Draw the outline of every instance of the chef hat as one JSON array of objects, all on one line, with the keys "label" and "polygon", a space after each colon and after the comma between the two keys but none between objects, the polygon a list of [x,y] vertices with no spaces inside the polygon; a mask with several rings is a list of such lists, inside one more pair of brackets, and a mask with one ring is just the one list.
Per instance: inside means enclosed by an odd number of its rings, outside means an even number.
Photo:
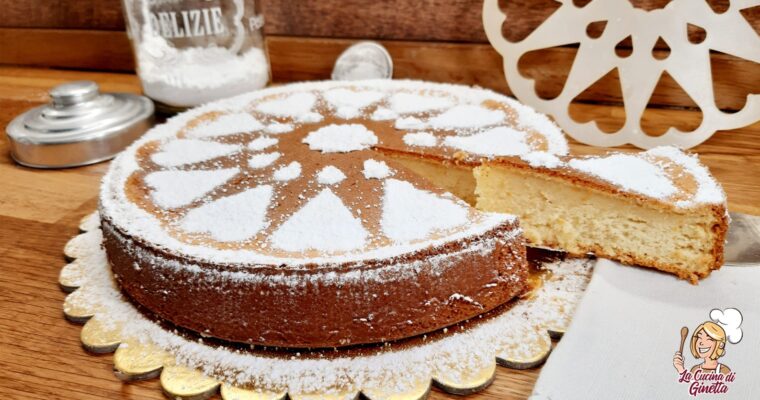
[{"label": "chef hat", "polygon": [[710,319],[722,327],[726,333],[728,342],[734,344],[740,342],[743,334],[740,326],[742,322],[742,315],[738,309],[733,308],[729,308],[724,310],[714,309],[710,312]]}]

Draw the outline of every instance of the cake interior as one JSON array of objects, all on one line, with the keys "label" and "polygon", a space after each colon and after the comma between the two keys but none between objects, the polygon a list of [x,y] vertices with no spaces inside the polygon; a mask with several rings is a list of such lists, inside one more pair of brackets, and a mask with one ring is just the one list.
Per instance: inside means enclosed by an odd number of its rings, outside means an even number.
[{"label": "cake interior", "polygon": [[650,265],[694,282],[708,275],[711,270],[722,263],[720,247],[720,217],[709,207],[679,211],[659,205],[615,195],[538,171],[494,164],[484,164],[475,168],[464,165],[444,164],[430,160],[399,155],[392,156],[410,169],[484,211],[511,213],[519,216],[524,235],[530,245],[562,250],[578,257],[593,252],[596,256],[613,258],[628,264]]},{"label": "cake interior", "polygon": [[463,200],[472,206],[476,206],[476,181],[473,175],[473,171],[472,167],[465,165],[461,165],[418,157],[395,152],[387,152],[381,150],[382,152],[412,171],[418,175],[427,179],[437,186]]}]

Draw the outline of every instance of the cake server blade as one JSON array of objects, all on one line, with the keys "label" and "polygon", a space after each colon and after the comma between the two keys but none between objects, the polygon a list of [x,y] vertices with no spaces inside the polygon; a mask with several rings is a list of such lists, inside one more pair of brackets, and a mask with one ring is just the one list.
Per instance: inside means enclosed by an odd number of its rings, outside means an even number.
[{"label": "cake server blade", "polygon": [[725,265],[734,266],[747,266],[755,264],[760,264],[760,217],[741,213],[730,212],[731,222],[729,226],[725,251]]}]

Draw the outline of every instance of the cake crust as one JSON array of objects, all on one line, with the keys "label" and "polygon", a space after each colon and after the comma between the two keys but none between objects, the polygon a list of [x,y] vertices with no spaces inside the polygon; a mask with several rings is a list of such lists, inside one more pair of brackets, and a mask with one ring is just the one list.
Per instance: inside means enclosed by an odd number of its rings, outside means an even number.
[{"label": "cake crust", "polygon": [[[525,290],[527,277],[524,243],[514,222],[507,222],[483,234],[388,260],[306,268],[285,272],[276,266],[248,266],[235,271],[229,266],[203,262],[192,263],[182,256],[161,250],[119,232],[107,218],[102,220],[104,243],[115,276],[122,290],[133,300],[161,318],[197,332],[226,340],[257,345],[296,348],[336,347],[391,341],[427,333],[477,316],[505,303]],[[180,267],[175,263],[192,264],[201,272]]]}]

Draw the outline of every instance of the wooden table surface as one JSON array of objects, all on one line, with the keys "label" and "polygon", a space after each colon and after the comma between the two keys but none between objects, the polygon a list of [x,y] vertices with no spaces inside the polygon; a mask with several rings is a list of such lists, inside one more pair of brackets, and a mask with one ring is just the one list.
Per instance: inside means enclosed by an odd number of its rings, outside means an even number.
[{"label": "wooden table surface", "polygon": [[[0,137],[0,266],[0,397],[31,399],[66,398],[79,399],[122,398],[163,398],[157,380],[123,384],[112,374],[112,355],[90,355],[81,348],[79,338],[80,326],[66,321],[61,313],[64,296],[57,284],[59,270],[65,264],[61,248],[76,233],[79,219],[95,209],[100,178],[109,163],[64,170],[36,170],[15,165],[9,156],[7,139],[3,133]],[[705,144],[695,149],[723,185],[728,195],[730,210],[760,215],[760,123],[731,132],[719,132]],[[94,79],[106,91],[140,92],[139,83],[134,75],[124,74],[0,67],[0,127],[4,127],[14,116],[31,107],[47,101],[46,90],[58,83],[75,79]],[[484,391],[470,398],[522,399],[529,395],[540,370],[514,371],[499,368],[494,383]],[[580,112],[597,119],[622,114],[622,108],[614,106],[579,105]],[[695,118],[694,112],[674,109],[656,110],[663,125],[679,121],[690,122]],[[573,143],[572,149],[578,153],[596,153],[600,150]],[[451,397],[436,390],[432,395],[433,399]]]}]

